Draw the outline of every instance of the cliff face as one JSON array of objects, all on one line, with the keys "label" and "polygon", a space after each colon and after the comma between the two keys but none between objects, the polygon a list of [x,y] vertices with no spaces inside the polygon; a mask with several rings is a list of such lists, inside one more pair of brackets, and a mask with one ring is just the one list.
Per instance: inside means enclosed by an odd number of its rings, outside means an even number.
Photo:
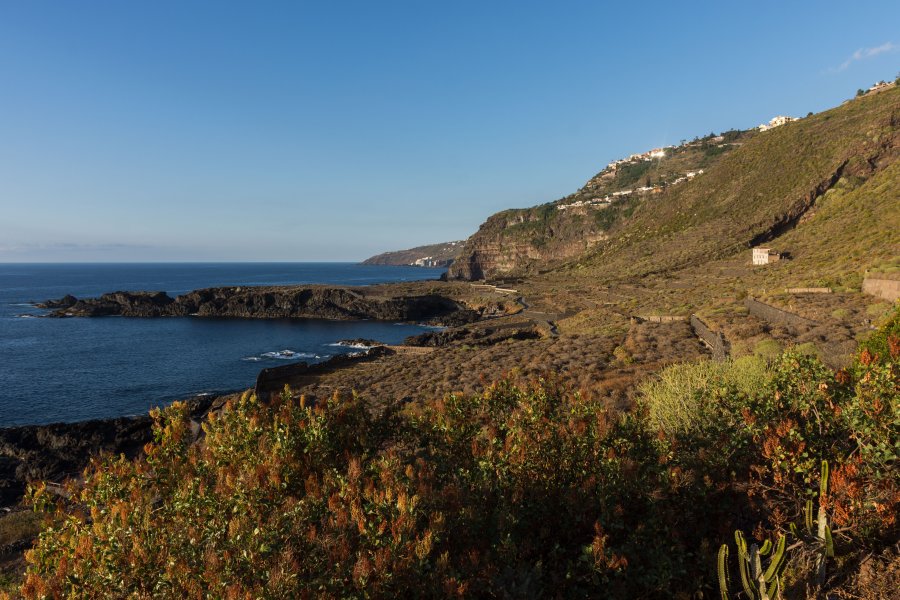
[{"label": "cliff face", "polygon": [[525,275],[536,265],[550,265],[585,252],[595,243],[605,238],[600,222],[586,210],[558,211],[554,203],[531,209],[510,210],[491,216],[467,242],[460,255],[449,268],[448,277],[452,279],[472,280],[489,279],[503,276],[510,277]]},{"label": "cliff face", "polygon": [[80,300],[72,297],[46,302],[41,306],[57,309],[50,315],[57,317],[86,317],[109,316],[145,317],[195,316],[204,317],[275,318],[318,318],[338,320],[369,319],[396,321],[427,321],[456,325],[474,321],[479,317],[478,313],[448,298],[434,294],[386,297],[370,296],[360,289],[310,286],[306,287],[241,287],[211,288],[193,291],[173,299],[163,292],[116,292],[105,294],[98,298]]}]

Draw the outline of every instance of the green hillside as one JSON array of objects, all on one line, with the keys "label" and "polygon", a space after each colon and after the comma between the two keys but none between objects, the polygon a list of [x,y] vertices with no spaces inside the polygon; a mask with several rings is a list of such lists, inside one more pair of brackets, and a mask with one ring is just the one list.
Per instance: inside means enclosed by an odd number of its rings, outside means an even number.
[{"label": "green hillside", "polygon": [[674,190],[684,188],[723,158],[757,135],[756,131],[730,131],[718,136],[712,134],[681,145],[662,149],[662,156],[646,154],[616,161],[595,175],[575,193],[555,201],[530,208],[506,210],[491,216],[465,244],[449,274],[451,278],[474,279],[519,276],[546,269],[582,255],[606,239],[618,223],[630,217],[636,206],[653,198],[663,198]]},{"label": "green hillside", "polygon": [[[900,149],[900,88],[877,95],[858,99],[829,111],[759,134],[682,189],[673,190],[657,200],[640,203],[629,217],[612,230],[610,238],[577,263],[592,267],[592,272],[605,277],[638,276],[700,264],[777,239],[779,248],[810,260],[809,266],[833,269],[856,256],[855,268],[879,261],[896,252],[898,230],[884,227],[884,219],[897,220],[897,172],[895,162]],[[865,230],[877,229],[879,244],[864,249]],[[821,244],[821,235],[828,233],[847,240],[849,245]],[[807,219],[813,219],[820,207],[823,213],[810,228],[798,227]],[[819,249],[803,255],[804,246]],[[777,238],[793,230],[792,237]],[[801,244],[795,251],[790,245]]]},{"label": "green hillside", "polygon": [[[505,211],[489,218],[477,233],[469,239],[450,274],[461,279],[500,278],[552,270],[577,271],[608,281],[666,272],[732,256],[757,244],[766,244],[814,217],[819,207],[830,221],[800,231],[778,244],[801,244],[796,248],[780,248],[799,258],[806,230],[812,240],[833,228],[832,235],[854,239],[806,255],[808,267],[827,266],[832,272],[846,261],[848,270],[873,265],[896,252],[897,236],[879,225],[880,243],[870,248],[861,248],[869,224],[864,215],[876,216],[883,226],[885,219],[896,219],[896,209],[889,200],[896,199],[896,171],[890,167],[897,158],[900,115],[900,89],[895,87],[884,92],[854,99],[834,109],[763,132],[737,133],[737,143],[724,146],[711,155],[709,143],[686,148],[671,157],[681,170],[704,168],[702,174],[676,185],[662,186],[647,174],[665,171],[651,162],[640,162],[641,174],[601,172],[576,194],[556,202],[529,209]],[[560,204],[574,205],[649,178],[651,184],[660,186],[651,193],[631,194],[606,205],[559,210]],[[846,202],[848,212],[827,207]],[[846,227],[860,219],[858,226]]]}]

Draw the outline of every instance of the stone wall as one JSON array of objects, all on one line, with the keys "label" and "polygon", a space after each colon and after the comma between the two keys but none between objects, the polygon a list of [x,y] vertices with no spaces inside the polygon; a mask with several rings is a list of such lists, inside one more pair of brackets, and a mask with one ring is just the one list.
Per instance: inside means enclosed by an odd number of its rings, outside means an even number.
[{"label": "stone wall", "polygon": [[688,317],[682,316],[660,315],[638,315],[630,317],[632,320],[638,322],[664,323],[679,322],[683,322],[688,320]]},{"label": "stone wall", "polygon": [[729,355],[730,350],[730,346],[722,333],[712,331],[697,315],[692,314],[690,318],[690,324],[696,335],[710,348],[714,360],[721,361],[726,360]]},{"label": "stone wall", "polygon": [[787,288],[785,291],[790,294],[813,293],[831,293],[834,291],[830,288],[824,287],[805,287],[803,288]]},{"label": "stone wall", "polygon": [[891,301],[897,301],[900,297],[900,280],[875,278],[865,278],[861,287],[863,292]]},{"label": "stone wall", "polygon": [[744,304],[750,314],[761,319],[772,323],[792,326],[805,325],[816,325],[816,322],[798,315],[772,306],[758,301],[749,297],[745,299]]}]

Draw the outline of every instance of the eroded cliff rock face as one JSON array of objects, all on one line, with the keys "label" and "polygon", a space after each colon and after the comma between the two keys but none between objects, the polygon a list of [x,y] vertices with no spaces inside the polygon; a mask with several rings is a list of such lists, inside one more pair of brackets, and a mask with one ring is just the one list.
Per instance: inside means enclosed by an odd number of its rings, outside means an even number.
[{"label": "eroded cliff rock face", "polygon": [[507,211],[491,216],[466,243],[458,258],[449,268],[448,278],[472,281],[502,277],[514,277],[526,275],[538,265],[549,266],[585,252],[595,243],[605,238],[602,220],[596,219],[595,210],[613,210],[577,208],[570,210],[558,210],[556,205],[551,204],[529,209],[520,209]]},{"label": "eroded cliff rock face", "polygon": [[116,292],[105,294],[98,298],[47,302],[42,306],[62,305],[50,315],[57,317],[90,317],[107,316],[152,317],[184,316],[258,318],[318,318],[340,320],[359,319],[428,322],[456,325],[471,322],[480,318],[478,313],[448,298],[434,294],[386,297],[371,296],[359,289],[311,286],[307,287],[239,287],[211,288],[193,291],[173,299],[163,292]]}]

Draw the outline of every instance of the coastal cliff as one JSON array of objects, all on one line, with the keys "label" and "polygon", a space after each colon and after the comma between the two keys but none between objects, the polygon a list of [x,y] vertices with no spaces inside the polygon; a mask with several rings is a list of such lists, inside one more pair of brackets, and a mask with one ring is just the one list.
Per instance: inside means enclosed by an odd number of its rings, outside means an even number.
[{"label": "coastal cliff", "polygon": [[515,277],[527,275],[538,265],[548,266],[586,252],[597,242],[605,239],[605,235],[597,219],[582,210],[566,212],[559,211],[554,203],[531,209],[516,209],[504,211],[490,217],[466,243],[460,255],[449,268],[448,278],[472,281],[500,277]]},{"label": "coastal cliff", "polygon": [[196,290],[173,298],[164,292],[134,292],[120,291],[104,294],[98,298],[80,299],[69,296],[59,300],[45,302],[38,306],[54,310],[49,316],[58,317],[89,317],[112,316],[141,317],[181,317],[186,316],[252,318],[316,318],[338,320],[370,319],[389,321],[411,321],[458,325],[478,320],[479,313],[453,300],[437,294],[380,296],[361,288],[335,288],[322,286],[286,287],[225,287]]}]

